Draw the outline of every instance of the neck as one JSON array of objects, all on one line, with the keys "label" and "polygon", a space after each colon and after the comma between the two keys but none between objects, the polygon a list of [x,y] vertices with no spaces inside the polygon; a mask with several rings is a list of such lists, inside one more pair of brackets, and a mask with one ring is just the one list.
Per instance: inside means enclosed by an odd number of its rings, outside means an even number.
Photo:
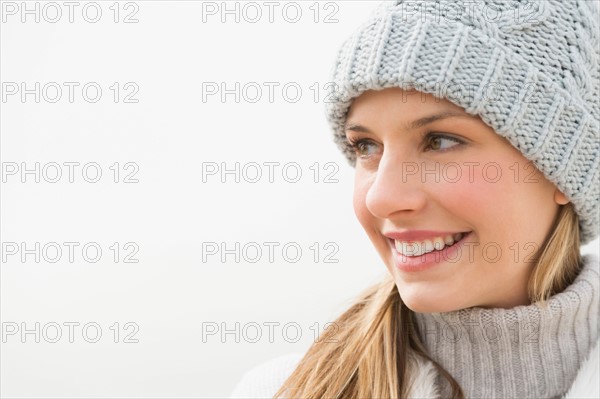
[{"label": "neck", "polygon": [[[577,371],[598,338],[600,329],[599,308],[600,287],[598,258],[594,255],[583,255],[584,265],[577,277],[565,290],[549,298],[545,309],[533,304],[515,306],[507,309],[476,307],[441,313],[414,313],[420,337],[430,356],[455,378],[467,397],[556,397],[565,393],[576,376]],[[450,385],[439,375],[438,382],[444,397],[450,396]]]}]

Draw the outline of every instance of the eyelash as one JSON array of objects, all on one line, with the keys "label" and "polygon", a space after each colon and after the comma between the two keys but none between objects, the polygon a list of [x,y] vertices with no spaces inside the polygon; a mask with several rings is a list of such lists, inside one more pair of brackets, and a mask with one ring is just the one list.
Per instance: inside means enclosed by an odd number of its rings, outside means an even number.
[{"label": "eyelash", "polygon": [[[454,142],[459,145],[465,142],[461,140],[452,136],[427,131],[423,135],[423,142],[429,145],[431,139],[438,138],[446,139]],[[369,139],[364,139],[348,138],[348,142],[351,148],[357,153],[359,148],[363,143],[374,143]],[[453,146],[447,149],[433,150],[439,152],[445,152],[451,150],[457,146]],[[369,158],[369,156],[358,155],[363,158]]]}]

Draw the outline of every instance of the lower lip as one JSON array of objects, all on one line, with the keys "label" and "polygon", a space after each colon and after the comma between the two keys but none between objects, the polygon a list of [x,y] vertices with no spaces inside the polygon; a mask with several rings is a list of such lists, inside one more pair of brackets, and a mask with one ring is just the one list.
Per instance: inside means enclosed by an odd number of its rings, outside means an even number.
[{"label": "lower lip", "polygon": [[449,247],[445,246],[442,250],[435,250],[420,256],[410,257],[401,254],[396,250],[394,241],[390,239],[387,241],[391,243],[391,246],[395,264],[397,268],[404,272],[417,272],[429,269],[439,264],[447,262],[454,263],[459,259],[461,255],[458,251],[462,251],[462,247],[472,232],[468,232],[460,241]]}]

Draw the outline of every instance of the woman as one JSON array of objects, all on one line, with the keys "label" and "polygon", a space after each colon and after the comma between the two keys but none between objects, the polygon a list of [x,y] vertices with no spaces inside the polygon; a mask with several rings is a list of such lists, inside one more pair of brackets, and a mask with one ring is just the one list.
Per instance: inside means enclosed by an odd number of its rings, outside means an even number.
[{"label": "woman", "polygon": [[270,361],[247,373],[232,397],[340,398],[563,398],[599,397],[599,263],[596,255],[580,255],[580,246],[598,237],[600,135],[598,10],[595,2],[453,2],[451,13],[441,2],[385,2],[340,48],[332,73],[336,88],[326,111],[336,142],[355,169],[354,212],[389,271],[388,279],[370,288],[303,354],[294,354]]}]

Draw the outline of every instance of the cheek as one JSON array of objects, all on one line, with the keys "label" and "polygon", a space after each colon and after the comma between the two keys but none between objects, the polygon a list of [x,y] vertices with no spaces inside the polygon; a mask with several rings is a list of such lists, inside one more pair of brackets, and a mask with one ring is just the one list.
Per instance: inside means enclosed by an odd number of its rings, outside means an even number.
[{"label": "cheek", "polygon": [[356,171],[354,183],[353,202],[353,206],[355,214],[360,223],[367,232],[370,223],[372,219],[372,216],[368,210],[366,206],[366,198],[369,186],[364,176],[362,176],[360,172]]},{"label": "cheek", "polygon": [[372,176],[369,175],[363,176],[357,170],[355,178],[353,197],[353,206],[355,214],[369,240],[379,255],[390,272],[393,273],[392,269],[389,265],[389,260],[390,252],[387,239],[381,235],[381,220],[372,214],[368,208],[366,202],[367,195],[371,186]]},{"label": "cheek", "polygon": [[487,183],[479,177],[473,176],[472,180],[464,177],[457,181],[446,181],[430,186],[429,195],[430,198],[435,198],[437,203],[445,210],[448,215],[452,215],[458,220],[467,224],[463,227],[466,229],[470,227],[475,230],[479,230],[486,226],[497,217],[498,207],[498,193],[503,191],[496,185]]},{"label": "cheek", "polygon": [[502,242],[515,241],[541,241],[547,232],[557,211],[557,207],[553,200],[553,186],[542,177],[535,179],[525,179],[525,176],[533,176],[525,163],[516,165],[513,159],[485,167],[491,163],[482,162],[470,169],[463,169],[462,178],[454,182],[446,182],[435,185],[435,195],[439,203],[447,210],[473,226],[482,240]]},{"label": "cheek", "polygon": [[373,215],[367,206],[367,196],[373,182],[374,175],[357,171],[355,177],[353,199],[353,206],[355,214],[358,220],[369,239],[381,256],[385,256],[388,251],[388,242],[381,234],[381,221],[377,216]]}]

